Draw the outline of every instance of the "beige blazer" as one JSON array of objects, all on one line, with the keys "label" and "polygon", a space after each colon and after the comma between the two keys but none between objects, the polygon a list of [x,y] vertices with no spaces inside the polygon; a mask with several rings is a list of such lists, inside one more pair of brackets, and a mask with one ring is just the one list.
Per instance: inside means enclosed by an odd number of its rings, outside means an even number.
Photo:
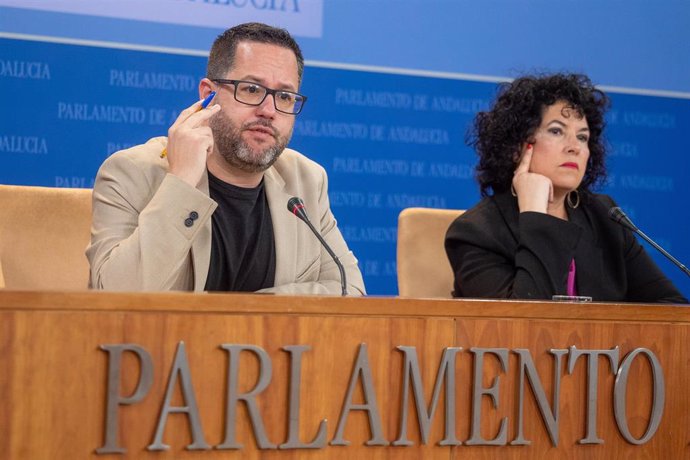
[{"label": "beige blazer", "polygon": [[[168,162],[159,155],[167,143],[166,137],[152,138],[145,144],[115,153],[104,162],[97,175],[93,192],[93,217],[90,244],[86,251],[90,266],[90,286],[98,289],[128,291],[203,290],[209,269],[211,246],[211,217],[217,205],[209,196],[208,179],[205,174],[196,189],[167,172]],[[336,265],[307,226],[287,210],[287,202],[293,195],[304,199],[308,216],[346,268],[349,295],[363,295],[365,291],[362,276],[354,256],[343,239],[330,208],[327,191],[327,175],[322,167],[294,150],[286,149],[275,164],[264,173],[265,188],[273,223],[276,252],[275,288],[264,290],[277,293],[320,294],[341,294],[340,276]]]}]

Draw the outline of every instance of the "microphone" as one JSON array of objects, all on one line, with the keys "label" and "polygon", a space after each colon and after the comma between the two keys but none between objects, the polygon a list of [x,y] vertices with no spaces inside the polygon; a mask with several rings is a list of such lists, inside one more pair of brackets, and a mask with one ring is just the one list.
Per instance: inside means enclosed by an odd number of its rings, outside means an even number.
[{"label": "microphone", "polygon": [[690,270],[684,265],[665,250],[639,229],[628,217],[620,207],[613,207],[609,209],[608,215],[612,220],[629,229],[643,238],[647,242],[660,252],[678,267],[687,275],[690,276]]},{"label": "microphone", "polygon": [[287,203],[287,209],[295,215],[301,220],[305,222],[332,258],[339,269],[341,281],[342,296],[347,296],[347,289],[346,276],[344,268],[338,258],[320,234],[312,224],[306,213],[305,205],[302,199],[298,197],[291,197]]}]

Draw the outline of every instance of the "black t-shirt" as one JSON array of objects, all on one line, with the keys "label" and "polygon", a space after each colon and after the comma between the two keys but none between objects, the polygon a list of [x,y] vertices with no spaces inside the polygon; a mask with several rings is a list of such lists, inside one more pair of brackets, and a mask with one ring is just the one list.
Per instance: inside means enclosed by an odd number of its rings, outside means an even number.
[{"label": "black t-shirt", "polygon": [[250,189],[238,187],[222,181],[208,172],[210,197],[219,204],[212,217],[212,239],[210,265],[205,290],[210,291],[241,291],[252,292],[260,289],[274,286],[276,257],[272,221],[266,197],[263,179],[256,188]]}]

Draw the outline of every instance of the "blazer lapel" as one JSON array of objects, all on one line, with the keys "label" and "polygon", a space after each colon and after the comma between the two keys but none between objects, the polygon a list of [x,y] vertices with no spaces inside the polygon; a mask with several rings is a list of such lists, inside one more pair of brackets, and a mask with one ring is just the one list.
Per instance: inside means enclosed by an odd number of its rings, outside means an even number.
[{"label": "blazer lapel", "polygon": [[519,241],[519,222],[518,224],[519,210],[517,204],[517,199],[507,192],[494,195],[494,202],[498,208],[502,217],[509,229],[516,243]]},{"label": "blazer lapel", "polygon": [[291,215],[287,208],[287,202],[291,197],[285,190],[285,181],[273,166],[264,173],[265,189],[272,220],[276,255],[276,269],[274,281],[274,285],[278,286],[294,282],[297,275],[295,262],[298,258],[297,245],[293,237],[298,234],[298,225],[305,225],[295,216]]},{"label": "blazer lapel", "polygon": [[582,205],[577,209],[568,209],[569,219],[575,224],[582,228],[582,233],[576,249],[575,257],[577,265],[577,283],[580,294],[597,298],[605,298],[612,295],[615,299],[615,293],[607,293],[606,278],[603,263],[605,255],[597,236],[603,230],[596,227],[596,221],[593,217],[588,197],[581,193],[582,199]]}]

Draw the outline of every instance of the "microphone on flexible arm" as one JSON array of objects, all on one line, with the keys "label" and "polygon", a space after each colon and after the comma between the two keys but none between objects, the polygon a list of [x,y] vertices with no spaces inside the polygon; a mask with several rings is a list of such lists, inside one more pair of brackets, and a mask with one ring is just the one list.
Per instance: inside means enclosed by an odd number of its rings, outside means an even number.
[{"label": "microphone on flexible arm", "polygon": [[611,219],[621,225],[629,229],[643,238],[647,242],[660,252],[678,267],[687,275],[690,276],[690,270],[684,265],[665,250],[639,229],[628,217],[620,207],[613,207],[609,209],[608,215]]},{"label": "microphone on flexible arm", "polygon": [[308,217],[305,210],[305,205],[302,199],[298,197],[291,197],[287,203],[287,209],[295,215],[301,220],[305,222],[332,258],[339,269],[341,281],[342,296],[347,296],[347,289],[346,276],[344,268],[338,258],[311,222]]}]

